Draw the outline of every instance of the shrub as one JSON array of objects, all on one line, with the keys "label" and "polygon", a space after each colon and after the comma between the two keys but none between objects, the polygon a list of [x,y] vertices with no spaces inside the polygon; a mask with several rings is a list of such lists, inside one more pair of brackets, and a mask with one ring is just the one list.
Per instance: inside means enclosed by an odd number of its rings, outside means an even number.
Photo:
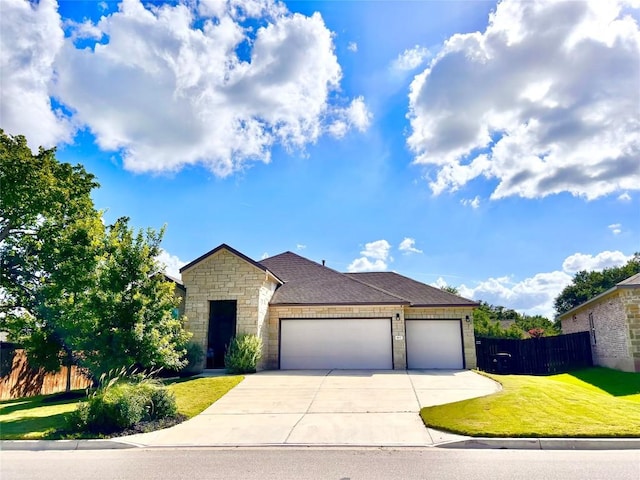
[{"label": "shrub", "polygon": [[185,359],[187,362],[186,366],[180,371],[180,376],[188,376],[197,374],[202,372],[203,367],[202,362],[204,358],[204,351],[202,345],[199,343],[193,342],[189,342],[186,347]]},{"label": "shrub", "polygon": [[254,373],[258,362],[262,353],[262,342],[260,338],[252,334],[241,334],[232,338],[225,355],[225,366],[228,373],[236,374],[247,373]]},{"label": "shrub", "polygon": [[75,430],[83,430],[98,433],[112,433],[129,428],[141,422],[175,417],[177,413],[177,407],[174,395],[160,382],[143,375],[137,374],[125,375],[126,371],[122,370],[107,382],[105,375],[101,379],[101,387],[92,394],[86,403],[80,405],[70,418],[70,427]]}]

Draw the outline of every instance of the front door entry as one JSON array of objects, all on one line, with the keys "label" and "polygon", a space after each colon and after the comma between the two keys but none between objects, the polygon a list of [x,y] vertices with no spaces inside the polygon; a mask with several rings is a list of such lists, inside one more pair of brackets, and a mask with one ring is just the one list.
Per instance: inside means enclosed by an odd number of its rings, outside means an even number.
[{"label": "front door entry", "polygon": [[236,334],[236,318],[237,304],[236,300],[223,300],[221,301],[210,301],[210,308],[207,355],[207,368],[224,368],[224,357],[231,338]]}]

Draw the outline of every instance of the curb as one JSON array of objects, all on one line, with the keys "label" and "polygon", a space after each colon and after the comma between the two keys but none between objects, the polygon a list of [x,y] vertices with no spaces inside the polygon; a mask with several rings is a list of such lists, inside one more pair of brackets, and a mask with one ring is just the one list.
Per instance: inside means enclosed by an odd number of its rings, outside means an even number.
[{"label": "curb", "polygon": [[544,450],[625,450],[640,449],[640,438],[471,438],[464,440],[451,442],[435,445],[435,447],[441,448],[464,449],[521,449]]},{"label": "curb", "polygon": [[5,451],[58,451],[81,450],[102,450],[125,449],[136,448],[137,445],[114,440],[104,439],[89,439],[87,440],[8,440],[0,441],[0,450]]}]

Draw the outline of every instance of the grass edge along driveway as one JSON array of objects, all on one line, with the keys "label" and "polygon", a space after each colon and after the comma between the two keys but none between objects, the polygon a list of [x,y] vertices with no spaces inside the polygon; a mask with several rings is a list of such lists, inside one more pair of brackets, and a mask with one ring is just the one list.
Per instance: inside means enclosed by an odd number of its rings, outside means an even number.
[{"label": "grass edge along driveway", "polygon": [[442,405],[422,408],[420,414],[426,426],[468,436],[495,437],[640,437],[640,373],[630,373],[597,367],[568,373],[546,376],[484,374],[502,384],[503,390],[488,396]]},{"label": "grass edge along driveway", "polygon": [[[71,412],[75,410],[80,400],[76,399],[50,402],[57,394],[8,400],[0,402],[0,440],[22,440],[55,439],[61,438],[56,431],[64,428],[66,416]],[[178,408],[178,413],[183,415],[188,419],[200,413],[228,392],[243,380],[243,376],[200,377],[168,381],[167,386],[175,395]],[[83,438],[92,438],[84,435]]]}]

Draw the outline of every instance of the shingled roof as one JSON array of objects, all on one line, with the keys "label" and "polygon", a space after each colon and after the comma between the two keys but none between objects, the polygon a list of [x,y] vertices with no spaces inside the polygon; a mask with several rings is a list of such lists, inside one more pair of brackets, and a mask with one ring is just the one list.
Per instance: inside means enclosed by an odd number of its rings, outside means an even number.
[{"label": "shingled roof", "polygon": [[284,282],[276,291],[270,303],[278,305],[327,305],[390,304],[397,305],[410,303],[405,299],[381,290],[291,252],[287,252],[260,261],[260,263]]},{"label": "shingled roof", "polygon": [[364,272],[362,273],[347,273],[345,275],[398,297],[402,298],[409,302],[411,306],[420,307],[427,306],[431,307],[438,306],[460,306],[471,307],[479,305],[473,301],[414,280],[393,272]]}]

